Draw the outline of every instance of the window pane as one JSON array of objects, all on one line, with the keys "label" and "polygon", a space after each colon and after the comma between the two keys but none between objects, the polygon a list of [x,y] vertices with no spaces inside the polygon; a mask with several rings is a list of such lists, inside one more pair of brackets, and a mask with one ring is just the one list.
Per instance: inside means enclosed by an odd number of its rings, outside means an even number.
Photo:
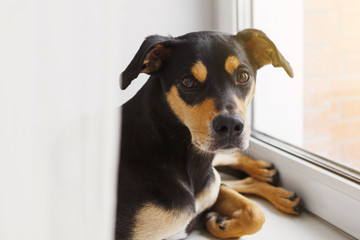
[{"label": "window pane", "polygon": [[360,1],[348,0],[326,0],[310,1],[304,1],[304,39],[305,43],[304,60],[304,147],[322,154],[328,157],[351,165],[360,169],[360,43]]},{"label": "window pane", "polygon": [[[254,127],[258,130],[277,137],[333,160],[342,163],[360,171],[360,11],[360,1],[350,0],[300,0],[290,1],[298,7],[291,7],[282,0],[271,1],[266,8],[262,6],[266,1],[254,0],[254,27],[265,30],[271,39],[274,34],[274,42],[293,66],[296,77],[293,84],[299,83],[298,88],[295,90],[286,86],[283,74],[280,79],[272,79],[272,84],[283,90],[276,90],[271,94],[282,94],[282,98],[272,97],[268,90],[271,86],[263,87],[265,80],[260,79],[269,76],[261,73],[258,78],[258,90],[255,107],[255,123]],[[292,55],[296,49],[302,53],[302,64],[295,62]],[[276,39],[286,39],[289,43],[283,43],[277,44]],[[271,106],[271,102],[276,102],[275,106]],[[293,27],[288,27],[290,21]],[[300,37],[297,41],[294,36]],[[277,115],[273,117],[268,115]]]}]

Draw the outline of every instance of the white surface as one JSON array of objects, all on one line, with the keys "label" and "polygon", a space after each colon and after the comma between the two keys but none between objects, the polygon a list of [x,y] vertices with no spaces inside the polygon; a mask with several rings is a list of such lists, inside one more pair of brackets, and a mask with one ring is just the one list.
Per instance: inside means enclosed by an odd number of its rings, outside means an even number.
[{"label": "white surface", "polygon": [[[261,230],[255,234],[241,237],[241,240],[324,240],[322,239],[331,240],[353,239],[346,235],[319,219],[305,212],[298,216],[292,216],[281,212],[275,209],[271,204],[264,200],[253,196],[247,196],[251,199],[259,205],[260,205],[264,212],[266,220]],[[219,240],[213,237],[204,230],[196,230],[185,240]]]},{"label": "white surface", "polygon": [[237,33],[237,23],[236,25],[237,17],[237,0],[214,0],[214,29],[220,31],[235,34]]},{"label": "white surface", "polygon": [[[118,143],[118,120],[110,117],[116,101],[114,95],[118,93],[118,71],[120,55],[119,50],[121,36],[118,11],[120,1],[114,0],[99,1],[73,0],[52,1],[40,0],[0,1],[0,107],[1,111],[0,124],[0,240],[57,240],[61,239],[74,240],[112,239],[114,218]],[[97,116],[92,118],[84,117],[90,115]]]}]

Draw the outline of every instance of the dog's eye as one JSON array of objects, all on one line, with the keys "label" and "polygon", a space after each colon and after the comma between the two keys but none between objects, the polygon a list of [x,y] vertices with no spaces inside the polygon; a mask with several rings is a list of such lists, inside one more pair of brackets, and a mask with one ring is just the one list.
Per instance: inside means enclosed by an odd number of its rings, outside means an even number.
[{"label": "dog's eye", "polygon": [[193,88],[197,86],[196,81],[193,79],[189,77],[185,77],[187,78],[183,78],[181,82],[184,87],[189,88]]},{"label": "dog's eye", "polygon": [[248,81],[249,81],[250,77],[248,73],[244,72],[242,72],[238,74],[237,77],[236,81],[239,83],[244,83]]}]

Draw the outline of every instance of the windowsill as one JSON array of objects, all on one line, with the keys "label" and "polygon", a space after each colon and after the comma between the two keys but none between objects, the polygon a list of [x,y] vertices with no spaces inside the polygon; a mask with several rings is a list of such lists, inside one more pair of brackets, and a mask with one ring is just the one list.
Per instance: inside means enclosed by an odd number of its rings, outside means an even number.
[{"label": "windowsill", "polygon": [[[312,240],[325,239],[329,240],[354,239],[322,220],[308,212],[304,212],[299,216],[292,216],[279,211],[265,200],[252,196],[247,196],[260,206],[264,212],[266,219],[265,223],[260,231],[256,234],[242,237],[241,240],[289,240],[287,239],[296,240],[305,240],[303,239]],[[213,237],[204,230],[196,230],[185,240],[218,240],[218,238]]]},{"label": "windowsill", "polygon": [[[305,240],[315,240],[324,239],[331,240],[352,239],[356,239],[311,213],[305,210],[299,217],[284,213],[278,210],[269,202],[257,196],[243,194],[248,198],[260,206],[265,215],[265,222],[261,230],[255,234],[241,237],[241,240]],[[205,230],[198,230],[193,232],[186,240],[220,240],[217,238],[212,236]],[[221,178],[224,180],[229,180],[234,179],[234,177],[220,172]]]}]

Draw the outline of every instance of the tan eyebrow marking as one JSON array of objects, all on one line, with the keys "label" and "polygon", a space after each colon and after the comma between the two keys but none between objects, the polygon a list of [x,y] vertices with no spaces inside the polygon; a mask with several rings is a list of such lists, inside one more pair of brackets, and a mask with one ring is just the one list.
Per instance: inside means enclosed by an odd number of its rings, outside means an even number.
[{"label": "tan eyebrow marking", "polygon": [[191,71],[195,78],[200,82],[204,82],[206,80],[207,74],[207,70],[203,63],[200,60],[196,62],[191,69]]},{"label": "tan eyebrow marking", "polygon": [[239,59],[234,56],[229,56],[226,60],[225,65],[225,69],[229,74],[233,74],[233,72],[240,64],[240,63]]}]

